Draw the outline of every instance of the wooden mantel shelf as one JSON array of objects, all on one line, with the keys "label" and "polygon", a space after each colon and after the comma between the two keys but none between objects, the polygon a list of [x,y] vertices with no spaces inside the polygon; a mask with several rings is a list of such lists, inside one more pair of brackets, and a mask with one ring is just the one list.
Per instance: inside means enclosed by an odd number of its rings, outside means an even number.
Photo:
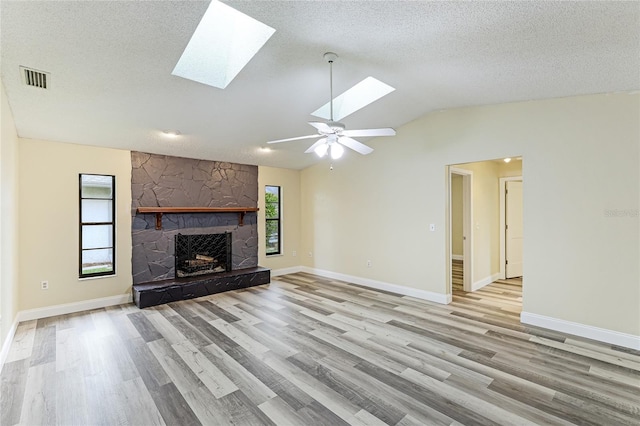
[{"label": "wooden mantel shelf", "polygon": [[156,229],[158,230],[162,229],[162,215],[165,213],[175,214],[190,213],[238,213],[239,222],[239,226],[243,226],[244,215],[249,212],[256,212],[260,209],[256,207],[137,207],[137,213],[142,214],[156,214]]}]

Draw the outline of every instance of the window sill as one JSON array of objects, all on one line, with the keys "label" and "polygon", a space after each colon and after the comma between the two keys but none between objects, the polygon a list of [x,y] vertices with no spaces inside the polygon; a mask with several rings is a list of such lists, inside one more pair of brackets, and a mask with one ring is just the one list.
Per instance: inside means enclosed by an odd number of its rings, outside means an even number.
[{"label": "window sill", "polygon": [[78,281],[84,281],[101,279],[108,278],[116,277],[118,275],[116,274],[113,274],[109,275],[103,275],[99,276],[87,277],[78,278]]},{"label": "window sill", "polygon": [[281,257],[285,255],[282,253],[275,253],[273,254],[266,254],[266,257]]}]

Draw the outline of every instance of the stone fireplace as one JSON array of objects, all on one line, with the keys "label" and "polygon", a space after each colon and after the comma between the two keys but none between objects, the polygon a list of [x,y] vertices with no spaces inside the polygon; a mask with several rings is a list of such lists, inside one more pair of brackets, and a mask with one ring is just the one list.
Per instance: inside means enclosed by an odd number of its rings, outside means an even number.
[{"label": "stone fireplace", "polygon": [[[132,167],[132,265],[134,302],[141,307],[196,297],[223,291],[267,283],[271,280],[269,270],[258,267],[257,205],[258,201],[258,166],[174,157],[133,151],[131,155]],[[162,208],[166,211],[159,215],[146,213],[145,208]],[[202,235],[222,235],[208,242]],[[225,248],[221,255],[216,247],[204,247],[209,244]],[[195,249],[185,255],[181,251],[190,247]],[[237,214],[237,209],[245,209],[242,214]]]},{"label": "stone fireplace", "polygon": [[257,213],[253,212],[245,214],[241,227],[237,213],[195,213],[163,214],[161,229],[156,229],[156,219],[154,214],[137,214],[137,207],[258,207],[258,166],[182,158],[137,152],[132,152],[132,242],[133,246],[132,269],[134,284],[175,278],[175,237],[179,234],[218,234],[231,233],[231,244],[232,254],[230,270],[255,267],[258,263]]}]

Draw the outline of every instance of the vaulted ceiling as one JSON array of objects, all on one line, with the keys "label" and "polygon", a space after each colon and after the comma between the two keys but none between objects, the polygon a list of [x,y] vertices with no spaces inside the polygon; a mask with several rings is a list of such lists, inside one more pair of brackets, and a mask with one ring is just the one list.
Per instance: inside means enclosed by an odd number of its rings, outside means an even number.
[{"label": "vaulted ceiling", "polygon": [[[224,91],[170,75],[207,7],[209,2],[175,1],[1,1],[1,75],[20,137],[136,150],[180,156],[300,169],[322,160],[303,151],[314,141],[306,140],[273,145],[271,151],[262,150],[266,141],[315,133],[306,121],[315,120],[310,114],[329,100],[328,66],[321,56],[328,50],[341,56],[334,66],[334,94],[339,94],[370,75],[396,88],[394,92],[342,120],[349,128],[398,127],[432,111],[467,106],[640,89],[640,2],[453,2],[231,1],[226,4],[276,29],[275,34]],[[19,71],[21,65],[51,73],[49,90],[24,86]],[[176,128],[183,135],[169,140],[161,131]],[[370,140],[371,144],[395,144],[393,137]]]}]

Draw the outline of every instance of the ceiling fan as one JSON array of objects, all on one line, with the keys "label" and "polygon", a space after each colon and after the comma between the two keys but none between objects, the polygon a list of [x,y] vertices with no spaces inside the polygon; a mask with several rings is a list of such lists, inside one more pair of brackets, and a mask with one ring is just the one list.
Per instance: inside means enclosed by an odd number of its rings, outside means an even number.
[{"label": "ceiling fan", "polygon": [[329,152],[332,159],[338,159],[344,154],[344,147],[347,147],[361,154],[366,155],[374,151],[372,148],[352,138],[357,137],[393,136],[397,133],[391,128],[363,129],[359,130],[345,130],[345,124],[334,121],[333,116],[332,66],[334,61],[339,56],[331,51],[324,54],[324,59],[329,63],[330,69],[330,121],[326,122],[309,122],[310,125],[316,128],[317,134],[277,140],[266,142],[269,144],[286,142],[305,139],[317,138],[321,138],[308,148],[305,153],[315,152],[319,157],[323,157]]}]

